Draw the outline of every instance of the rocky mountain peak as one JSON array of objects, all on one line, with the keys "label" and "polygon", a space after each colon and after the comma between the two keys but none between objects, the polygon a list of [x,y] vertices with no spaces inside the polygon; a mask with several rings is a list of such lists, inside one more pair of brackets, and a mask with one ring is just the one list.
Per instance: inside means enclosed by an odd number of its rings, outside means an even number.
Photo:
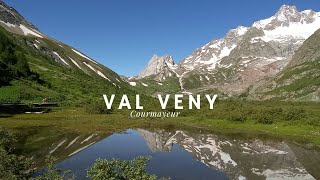
[{"label": "rocky mountain peak", "polygon": [[315,23],[320,18],[320,14],[315,12],[315,11],[310,10],[298,11],[299,10],[295,6],[283,5],[274,16],[272,16],[269,18],[258,21],[253,24],[253,27],[260,28],[266,30],[273,30],[279,27],[288,27],[293,25],[302,24],[308,24]]},{"label": "rocky mountain peak", "polygon": [[311,23],[316,20],[316,12],[315,12],[311,10],[307,10],[299,12],[295,6],[293,6],[283,5],[276,14],[274,22],[275,21],[286,22],[281,25],[287,26],[291,23],[304,23],[308,24]]},{"label": "rocky mountain peak", "polygon": [[151,59],[150,59],[148,64],[143,71],[139,74],[138,78],[142,78],[147,77],[152,75],[156,75],[165,71],[171,70],[174,66],[175,65],[172,56],[168,55],[160,56],[160,57],[157,55],[153,55]]},{"label": "rocky mountain peak", "polygon": [[278,11],[275,16],[280,19],[282,18],[286,18],[296,16],[298,13],[299,15],[299,12],[296,7],[297,6],[283,5],[282,5]]}]

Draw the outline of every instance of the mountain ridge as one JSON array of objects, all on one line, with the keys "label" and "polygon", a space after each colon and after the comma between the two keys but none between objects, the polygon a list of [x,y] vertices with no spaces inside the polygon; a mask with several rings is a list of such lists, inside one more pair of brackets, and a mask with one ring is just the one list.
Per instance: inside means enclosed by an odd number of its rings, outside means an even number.
[{"label": "mountain ridge", "polygon": [[253,22],[251,27],[238,26],[236,29],[230,29],[224,38],[213,40],[192,52],[191,54],[176,64],[175,73],[179,78],[180,92],[191,93],[197,93],[210,90],[217,91],[228,96],[238,96],[244,93],[253,85],[259,82],[273,77],[285,68],[295,53],[307,38],[311,36],[316,30],[320,28],[320,12],[309,10],[298,11],[296,6],[282,5],[275,15],[268,18]]}]

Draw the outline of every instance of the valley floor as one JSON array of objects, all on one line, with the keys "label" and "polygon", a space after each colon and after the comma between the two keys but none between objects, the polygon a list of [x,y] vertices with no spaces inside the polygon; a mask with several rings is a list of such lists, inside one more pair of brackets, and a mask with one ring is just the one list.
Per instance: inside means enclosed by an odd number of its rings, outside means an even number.
[{"label": "valley floor", "polygon": [[320,147],[320,127],[315,125],[281,122],[276,122],[272,124],[260,124],[250,120],[242,121],[244,122],[214,119],[215,117],[203,119],[196,116],[192,116],[165,119],[165,118],[132,119],[128,118],[129,111],[120,113],[99,115],[94,115],[86,113],[81,109],[67,109],[65,110],[55,110],[54,112],[45,114],[21,114],[10,116],[0,116],[0,127],[10,129],[17,133],[18,137],[33,129],[46,129],[47,136],[52,136],[54,132],[50,132],[50,129],[59,129],[71,132],[78,132],[91,133],[96,132],[111,133],[125,130],[131,128],[164,128],[199,129],[216,133],[223,133],[239,135],[264,137],[265,136],[287,140],[293,140],[298,143],[306,144],[312,146]]}]

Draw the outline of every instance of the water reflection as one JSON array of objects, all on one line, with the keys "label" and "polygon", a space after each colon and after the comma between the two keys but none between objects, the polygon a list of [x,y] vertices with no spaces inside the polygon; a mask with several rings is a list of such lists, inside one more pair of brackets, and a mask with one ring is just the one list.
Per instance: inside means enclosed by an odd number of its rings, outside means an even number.
[{"label": "water reflection", "polygon": [[56,135],[49,135],[43,136],[39,133],[40,135],[36,134],[36,135],[32,134],[28,136],[23,140],[19,142],[20,144],[18,152],[28,157],[31,157],[35,163],[37,167],[42,167],[45,163],[45,158],[49,155],[56,157],[60,161],[64,160],[78,153],[92,145],[100,141],[111,134],[99,133],[84,134],[70,133],[63,133]]},{"label": "water reflection", "polygon": [[132,159],[137,156],[142,155],[153,156],[147,167],[147,171],[155,174],[160,177],[170,177],[173,179],[319,179],[320,175],[319,171],[320,167],[320,152],[315,150],[309,150],[295,144],[282,141],[264,139],[232,137],[223,135],[218,135],[207,133],[195,132],[176,130],[155,130],[138,129],[136,130],[128,130],[122,133],[116,133],[106,138],[98,134],[71,136],[67,138],[63,138],[53,144],[47,149],[47,153],[56,156],[63,155],[59,158],[65,159],[56,165],[60,168],[72,170],[75,174],[77,179],[85,179],[86,175],[86,169],[93,164],[97,158],[101,158],[110,159],[114,158],[127,159]]},{"label": "water reflection", "polygon": [[193,133],[183,131],[167,132],[159,130],[152,131],[148,130],[138,129],[139,134],[145,139],[149,147],[153,152],[160,151],[170,151],[173,144],[177,144],[182,148],[190,153],[196,160],[200,161],[209,167],[226,173],[229,178],[234,179],[312,179],[319,178],[319,173],[316,169],[320,170],[320,160],[319,162],[320,153],[316,151],[312,151],[304,149],[293,144],[288,144],[284,142],[269,141],[267,140],[263,141],[258,139],[245,140],[239,139],[231,139],[225,136],[220,135]]}]

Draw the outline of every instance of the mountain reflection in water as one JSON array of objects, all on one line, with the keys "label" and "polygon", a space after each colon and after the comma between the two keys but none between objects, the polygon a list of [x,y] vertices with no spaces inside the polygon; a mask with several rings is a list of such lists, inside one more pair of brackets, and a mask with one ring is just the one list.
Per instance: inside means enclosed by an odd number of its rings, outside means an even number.
[{"label": "mountain reflection in water", "polygon": [[[77,179],[86,179],[86,169],[92,165],[97,158],[101,158],[110,159],[114,158],[125,159],[131,159],[141,155],[151,156],[152,158],[147,167],[148,172],[155,174],[159,177],[170,177],[173,179],[320,179],[320,152],[315,150],[306,149],[293,143],[289,143],[282,141],[268,139],[231,137],[224,135],[218,135],[207,133],[184,131],[139,129],[133,130],[130,129],[122,133],[116,133],[106,138],[98,134],[89,135],[85,138],[75,137],[60,140],[55,145],[48,149],[47,153],[56,156],[68,151],[57,165],[59,168],[72,170]],[[77,147],[71,152],[67,150],[73,146]]]},{"label": "mountain reflection in water", "polygon": [[293,144],[288,144],[284,142],[264,141],[257,139],[248,140],[234,139],[229,139],[225,136],[221,136],[210,134],[199,134],[182,131],[168,132],[159,130],[153,131],[138,129],[139,134],[145,139],[149,147],[153,152],[160,151],[170,151],[173,144],[177,144],[182,148],[190,153],[196,160],[200,161],[209,167],[226,173],[229,178],[234,179],[312,179],[319,178],[320,160],[320,152],[306,150]]}]

